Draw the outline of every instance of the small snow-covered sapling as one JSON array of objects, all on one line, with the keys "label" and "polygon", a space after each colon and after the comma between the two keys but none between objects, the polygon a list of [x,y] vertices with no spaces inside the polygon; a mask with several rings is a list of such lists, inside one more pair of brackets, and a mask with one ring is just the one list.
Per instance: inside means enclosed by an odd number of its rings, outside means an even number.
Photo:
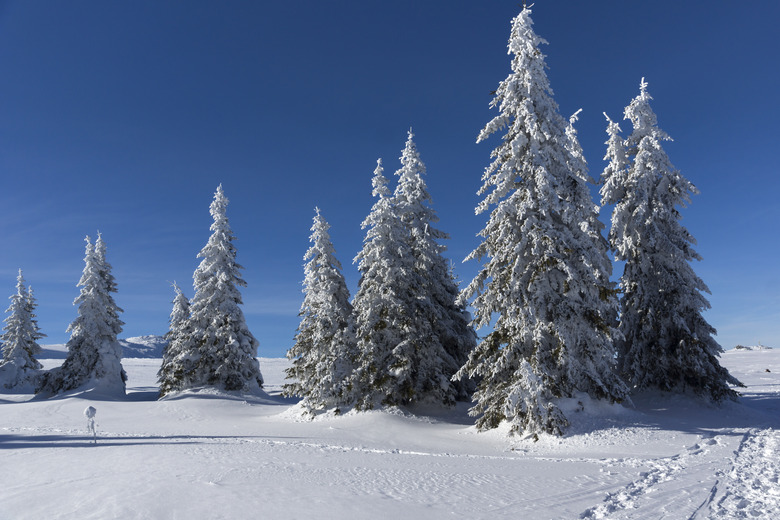
[{"label": "small snow-covered sapling", "polygon": [[93,441],[96,445],[96,431],[95,420],[96,410],[93,406],[89,406],[85,409],[84,414],[88,418],[87,427],[89,433],[90,431],[93,435]]}]

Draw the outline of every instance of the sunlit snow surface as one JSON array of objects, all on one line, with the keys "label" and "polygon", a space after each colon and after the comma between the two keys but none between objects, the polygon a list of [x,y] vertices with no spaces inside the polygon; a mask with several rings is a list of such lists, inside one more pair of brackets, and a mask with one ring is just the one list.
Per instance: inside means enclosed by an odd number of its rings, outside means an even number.
[{"label": "sunlit snow surface", "polygon": [[[652,394],[634,399],[635,409],[574,399],[565,408],[574,425],[566,438],[543,437],[539,441],[508,439],[504,430],[477,434],[463,404],[449,414],[425,415],[426,410],[366,413],[302,420],[293,402],[278,396],[288,362],[283,359],[260,359],[268,396],[227,396],[203,391],[157,402],[155,381],[160,359],[123,359],[129,377],[126,401],[108,401],[75,397],[29,402],[31,396],[0,394],[0,519],[82,519],[391,518],[530,518],[688,519],[775,518],[780,508],[778,476],[780,411],[780,349],[726,351],[721,362],[748,386],[740,403],[714,408],[688,398]],[[84,409],[91,405],[96,409],[97,445],[88,432]],[[47,368],[62,363],[62,358],[43,361]]]}]

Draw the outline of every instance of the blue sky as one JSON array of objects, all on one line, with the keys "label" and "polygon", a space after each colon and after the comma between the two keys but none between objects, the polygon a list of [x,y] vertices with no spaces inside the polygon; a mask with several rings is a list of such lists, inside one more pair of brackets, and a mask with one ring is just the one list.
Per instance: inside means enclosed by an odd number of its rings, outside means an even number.
[{"label": "blue sky", "polygon": [[[388,177],[396,170],[408,127],[413,127],[442,229],[451,234],[448,255],[464,284],[477,272],[477,264],[460,262],[476,246],[486,215],[474,216],[480,179],[496,140],[476,145],[476,134],[495,113],[489,109],[490,93],[510,70],[506,47],[511,19],[519,12],[518,1],[292,1],[286,2],[169,0],[40,2],[0,0],[0,296],[13,294],[18,267],[38,297],[38,318],[48,343],[66,342],[83,261],[84,237],[102,231],[119,289],[115,300],[124,309],[125,337],[166,332],[175,279],[190,297],[196,255],[209,236],[209,203],[220,182],[231,201],[228,212],[248,287],[243,290],[247,322],[260,343],[260,356],[281,356],[291,346],[298,320],[303,262],[315,205],[322,209],[353,295],[359,278],[353,260],[365,235],[359,226],[372,204],[370,181],[377,157],[383,158]],[[760,342],[780,347],[780,280],[777,269],[780,210],[776,154],[780,91],[778,2],[595,2],[538,0],[532,10],[537,32],[551,43],[544,47],[551,83],[564,116],[583,108],[577,128],[593,177],[602,173],[606,138],[603,111],[621,121],[623,108],[638,92],[640,78],[646,77],[661,127],[676,140],[665,147],[674,165],[702,191],[682,213],[704,259],[693,267],[710,287],[712,308],[706,315],[724,348]]]}]

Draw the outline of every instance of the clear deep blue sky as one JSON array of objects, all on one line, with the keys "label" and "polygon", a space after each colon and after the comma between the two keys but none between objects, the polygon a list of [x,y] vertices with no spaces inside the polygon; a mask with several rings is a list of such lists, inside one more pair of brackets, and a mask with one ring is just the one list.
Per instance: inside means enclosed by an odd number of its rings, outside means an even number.
[{"label": "clear deep blue sky", "polygon": [[[462,282],[470,281],[478,265],[460,262],[474,247],[487,215],[474,216],[481,174],[498,139],[477,145],[475,136],[496,111],[489,110],[490,92],[510,71],[506,47],[511,19],[519,12],[518,1],[219,1],[0,1],[0,304],[13,293],[19,267],[37,295],[39,322],[50,344],[67,341],[66,327],[77,315],[72,303],[83,266],[84,236],[102,231],[118,285],[117,302],[124,309],[125,337],[166,332],[175,279],[190,297],[197,254],[209,236],[209,205],[220,182],[231,201],[227,213],[237,237],[238,260],[245,268],[244,311],[262,356],[281,356],[291,345],[298,321],[303,261],[315,205],[332,225],[332,237],[353,295],[359,275],[351,261],[362,245],[360,224],[372,205],[370,181],[377,157],[383,157],[387,176],[392,178],[410,126],[428,171],[427,180],[443,230],[451,234],[448,253]],[[623,108],[638,92],[641,77],[647,79],[661,127],[676,140],[665,147],[673,162],[702,191],[682,213],[704,259],[693,267],[710,287],[712,309],[706,314],[724,348],[760,342],[780,347],[778,127],[780,80],[779,2],[671,1],[642,2],[537,0],[532,12],[537,32],[551,43],[544,47],[555,97],[564,116],[583,108],[577,129],[594,177],[603,171],[605,112],[621,121]]]}]

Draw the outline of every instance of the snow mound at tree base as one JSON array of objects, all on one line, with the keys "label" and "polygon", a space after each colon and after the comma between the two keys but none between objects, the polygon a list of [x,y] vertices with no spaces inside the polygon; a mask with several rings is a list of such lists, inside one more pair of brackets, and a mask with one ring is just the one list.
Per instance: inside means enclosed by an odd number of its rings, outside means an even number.
[{"label": "snow mound at tree base", "polygon": [[39,392],[34,399],[36,400],[51,399],[60,399],[75,398],[102,401],[121,401],[126,400],[126,390],[124,382],[115,378],[95,378],[93,377],[81,385],[76,388],[63,391],[56,391],[44,390]]},{"label": "snow mound at tree base", "polygon": [[41,377],[42,371],[20,366],[13,360],[0,365],[0,393],[33,393]]}]

